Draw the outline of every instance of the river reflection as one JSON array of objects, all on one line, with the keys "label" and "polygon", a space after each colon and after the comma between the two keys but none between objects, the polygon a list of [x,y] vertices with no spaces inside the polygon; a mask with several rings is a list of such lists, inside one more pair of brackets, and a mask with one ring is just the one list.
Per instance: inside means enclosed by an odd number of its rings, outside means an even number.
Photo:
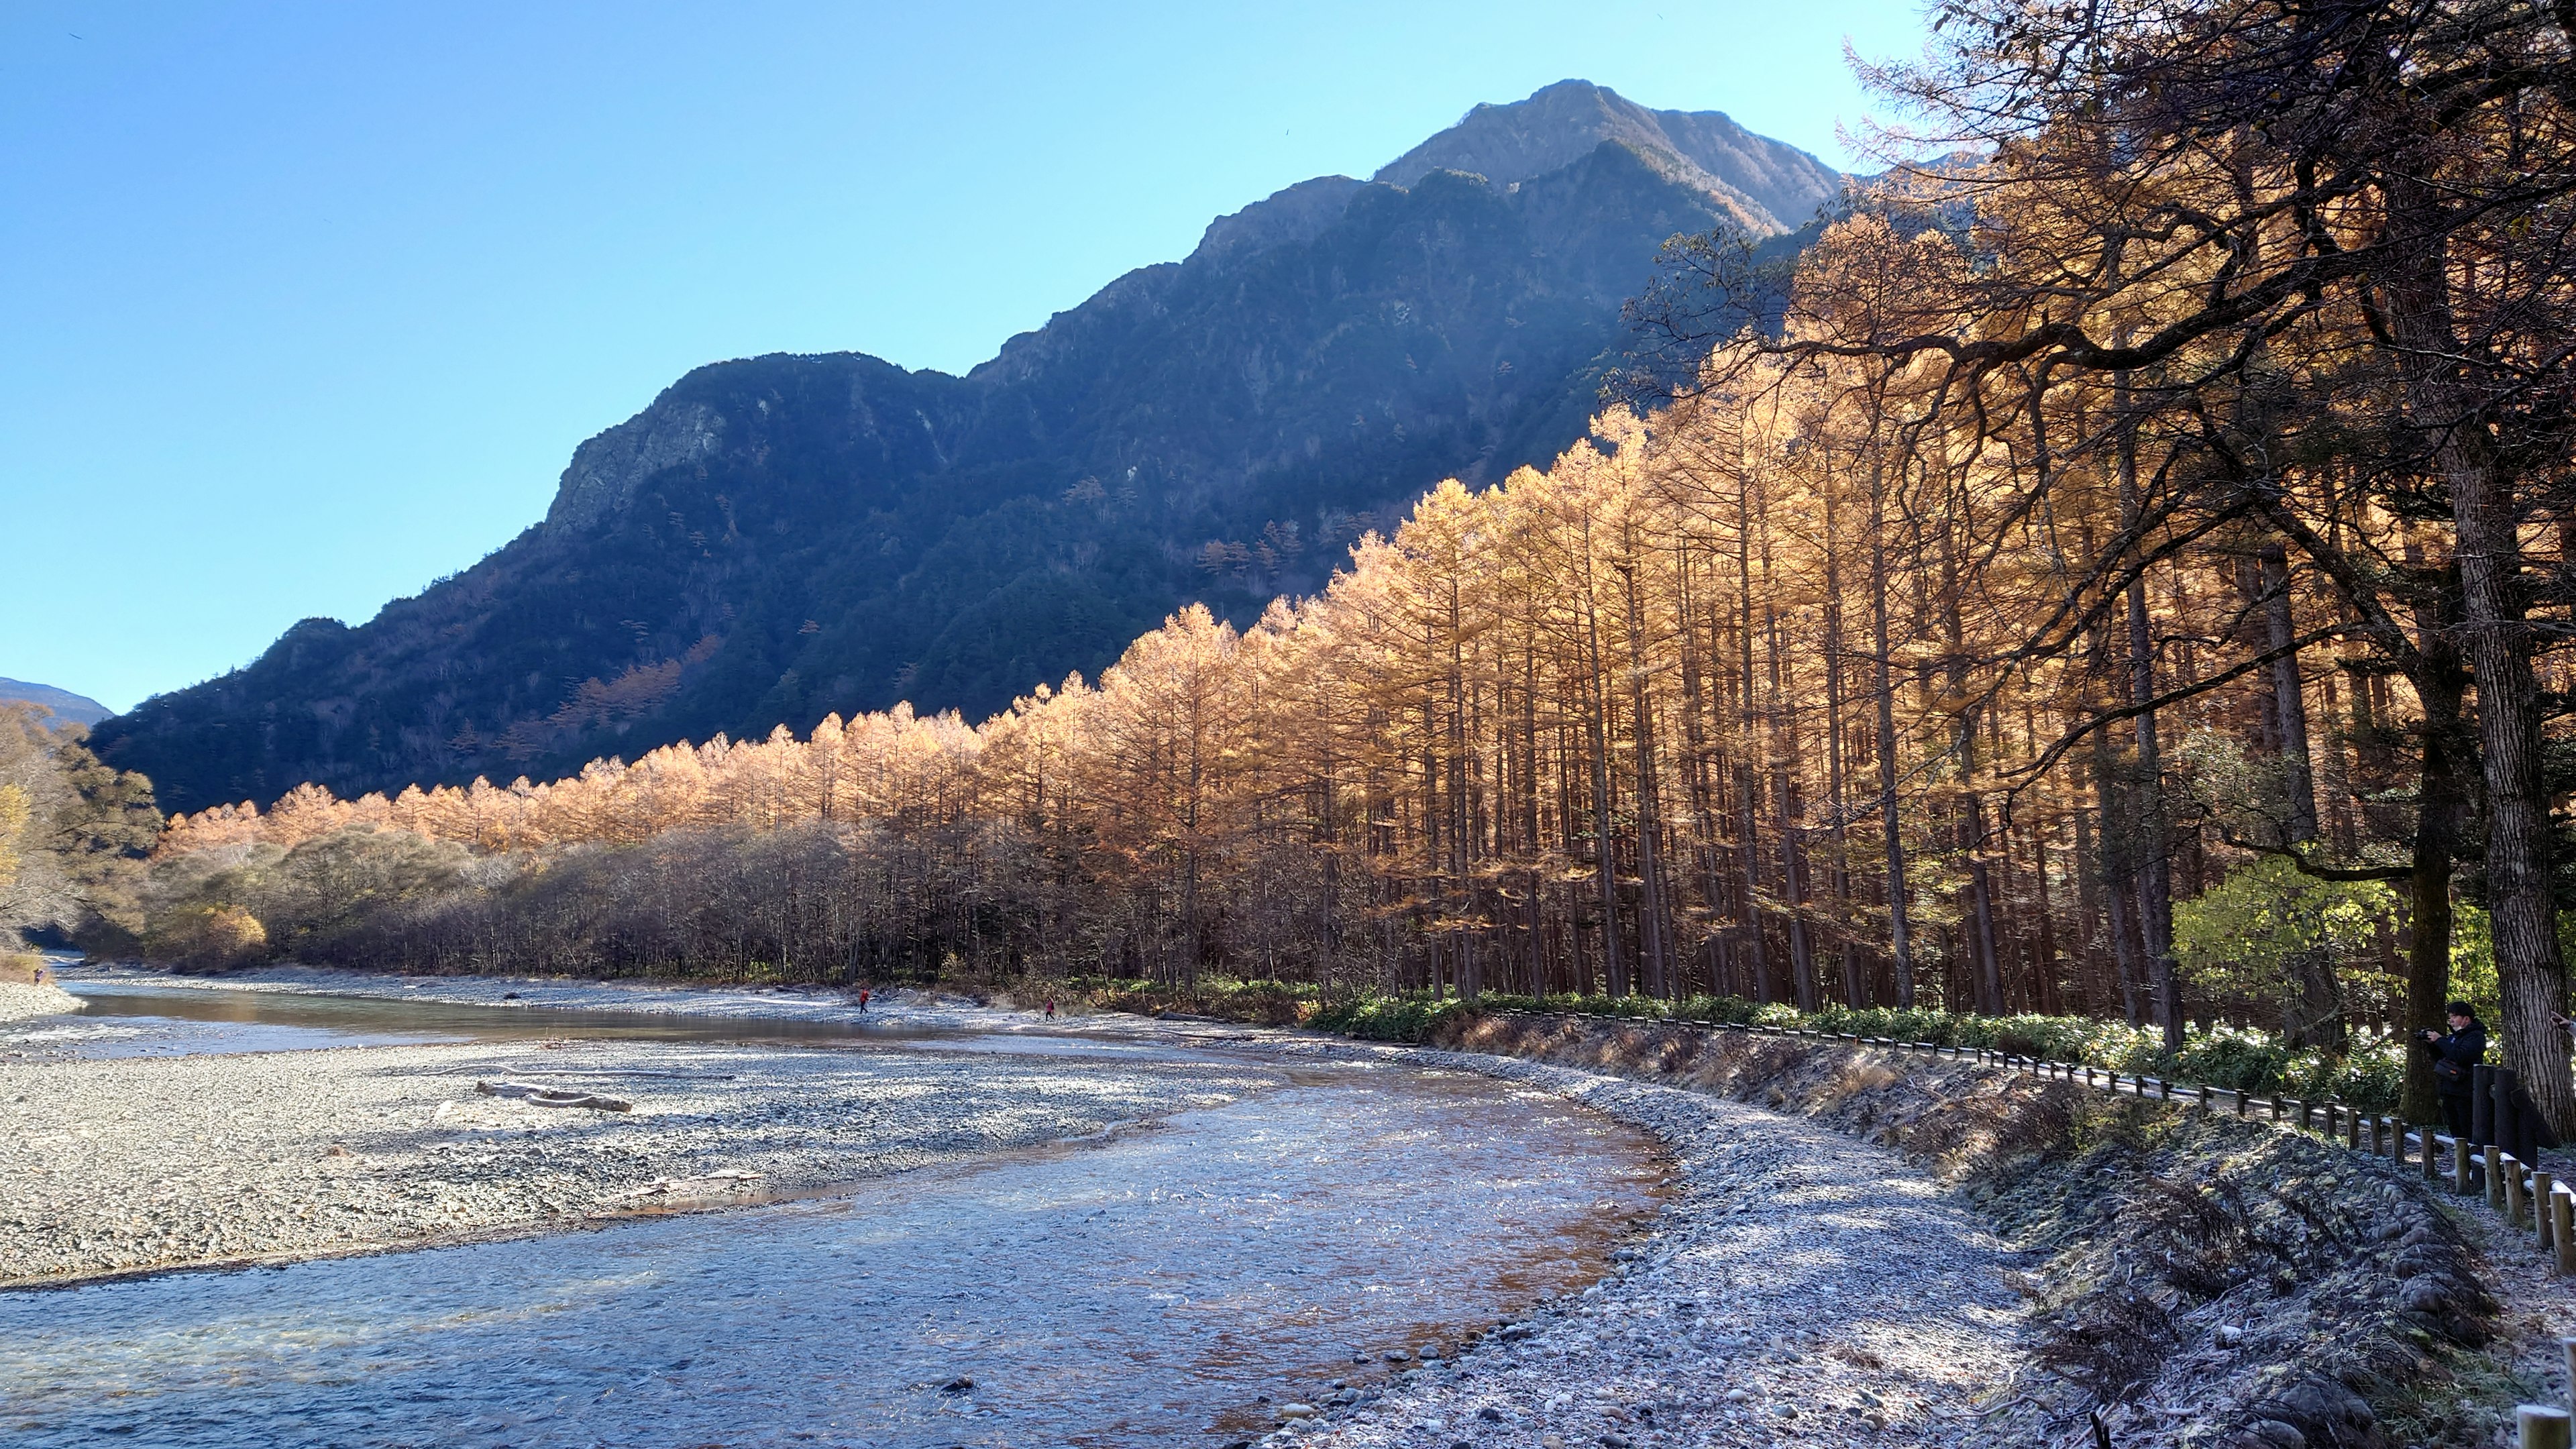
[{"label": "river reflection", "polygon": [[1593,1276],[1618,1223],[1652,1208],[1660,1176],[1642,1137],[1550,1098],[1480,1079],[1355,1068],[1106,1139],[873,1182],[833,1199],[468,1247],[0,1296],[0,1428],[14,1444],[478,1444],[1112,1445],[1233,1442],[1271,1426],[1260,1397],[1311,1397],[1329,1378],[1368,1378],[1351,1354],[1456,1337]]}]

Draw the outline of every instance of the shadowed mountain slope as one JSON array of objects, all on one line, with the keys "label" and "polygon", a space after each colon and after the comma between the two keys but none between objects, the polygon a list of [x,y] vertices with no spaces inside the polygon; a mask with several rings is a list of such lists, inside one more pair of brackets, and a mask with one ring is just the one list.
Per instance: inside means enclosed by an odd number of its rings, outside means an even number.
[{"label": "shadowed mountain slope", "polygon": [[1709,113],[1651,112],[1583,82],[1564,82],[1514,106],[1483,106],[1370,181],[1319,177],[1214,222],[1189,259],[1132,271],[962,377],[906,370],[864,355],[769,356],[703,366],[576,451],[545,519],[478,564],[354,628],[324,618],[300,622],[246,669],[148,702],[96,731],[105,758],[152,775],[171,809],[274,796],[309,778],[343,792],[561,771],[592,757],[909,701],[978,715],[1070,670],[1098,671],[1136,635],[1191,598],[1244,620],[1280,591],[1315,588],[1365,528],[1384,525],[1444,475],[1491,482],[1580,438],[1622,341],[1620,304],[1645,284],[1664,240],[1721,226],[1768,238],[1809,217],[1839,182],[1821,163]]},{"label": "shadowed mountain slope", "polygon": [[57,719],[87,726],[109,717],[110,710],[93,699],[51,686],[0,677],[0,704],[23,703],[44,707]]}]

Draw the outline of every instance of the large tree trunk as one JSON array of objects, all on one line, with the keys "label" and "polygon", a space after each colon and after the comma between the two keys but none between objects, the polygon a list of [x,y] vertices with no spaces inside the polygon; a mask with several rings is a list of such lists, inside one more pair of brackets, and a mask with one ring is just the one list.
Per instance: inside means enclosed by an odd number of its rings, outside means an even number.
[{"label": "large tree trunk", "polygon": [[[2261,550],[2259,578],[2265,605],[2268,650],[2285,650],[2272,663],[2273,724],[2283,771],[2283,842],[2295,848],[2314,843],[2320,835],[2302,674],[2295,649],[2296,623],[2290,592],[2291,581],[2285,548],[2276,542]],[[2339,1054],[2346,1048],[2348,1034],[2342,993],[2330,951],[2323,944],[2293,953],[2289,963],[2293,998],[2284,1020],[2284,1038],[2292,1047],[2313,1047]]]},{"label": "large tree trunk", "polygon": [[1857,944],[1853,938],[1852,877],[1850,866],[1848,801],[1846,795],[1844,681],[1845,642],[1842,618],[1842,572],[1838,491],[1829,475],[1823,490],[1824,516],[1825,590],[1823,600],[1828,811],[1834,842],[1829,884],[1834,897],[1839,961],[1846,1005],[1856,1009],[1866,1006],[1866,985],[1862,977]]},{"label": "large tree trunk", "polygon": [[[2451,890],[2453,862],[2461,830],[2466,781],[2461,777],[2462,710],[2465,681],[2449,631],[2456,609],[2418,610],[2417,650],[2420,663],[2412,678],[2422,706],[2420,780],[2409,888],[2410,906],[2405,1029],[2443,1029],[2450,988],[2450,955],[2453,921]],[[2417,1124],[2440,1121],[2440,1109],[2430,1053],[2410,1049],[2400,1111]],[[2446,590],[2445,603],[2456,604],[2456,594]]]},{"label": "large tree trunk", "polygon": [[1594,852],[1598,898],[1602,915],[1601,936],[1609,993],[1616,998],[1628,995],[1630,986],[1627,960],[1620,950],[1614,842],[1615,827],[1608,767],[1605,684],[1596,603],[1588,582],[1584,597],[1588,676],[1585,687],[1595,827]]},{"label": "large tree trunk", "polygon": [[1870,525],[1870,562],[1879,793],[1879,820],[1883,838],[1887,896],[1890,918],[1889,949],[1897,1007],[1913,1009],[1916,993],[1909,926],[1906,881],[1906,854],[1899,822],[1897,738],[1894,719],[1887,559],[1886,555],[1883,463],[1873,462]]},{"label": "large tree trunk", "polygon": [[2390,187],[2391,241],[2402,258],[2384,291],[2388,320],[2398,346],[2409,422],[2436,445],[2434,463],[2450,494],[2461,587],[2463,651],[2475,683],[2477,729],[2485,787],[2485,883],[2502,1004],[2503,1054],[2560,1135],[2576,1134],[2576,1081],[2571,1081],[2567,1039],[2554,1024],[2566,996],[2551,877],[2550,803],[2542,760],[2541,697],[2532,662],[2532,634],[2525,612],[2515,480],[2494,442],[2473,391],[2450,359],[2462,354],[2453,330],[2442,202],[2427,181],[2402,178]]},{"label": "large tree trunk", "polygon": [[1666,1000],[1678,995],[1673,989],[1674,959],[1669,895],[1662,857],[1662,829],[1651,703],[1647,690],[1648,678],[1644,621],[1634,563],[1620,566],[1626,603],[1633,742],[1636,776],[1637,819],[1636,834],[1640,881],[1640,949],[1650,993]]}]

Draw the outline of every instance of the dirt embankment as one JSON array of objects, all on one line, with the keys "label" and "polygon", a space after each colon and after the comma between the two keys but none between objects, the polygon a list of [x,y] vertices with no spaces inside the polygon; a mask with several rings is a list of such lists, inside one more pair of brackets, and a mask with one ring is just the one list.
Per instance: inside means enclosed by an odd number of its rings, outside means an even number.
[{"label": "dirt embankment", "polygon": [[2487,1351],[2500,1325],[2474,1249],[2421,1178],[2316,1140],[2271,1128],[1918,1053],[1696,1028],[1556,1018],[1473,1016],[1445,1023],[1434,1044],[1685,1086],[1819,1121],[1900,1152],[1978,1201],[2017,1244],[2048,1256],[2015,1286],[2032,1300],[2033,1356],[2051,1375],[2026,1387],[2033,1404],[2075,1436],[2097,1411],[2112,1444],[2279,1449],[2485,1443],[2512,1400],[2539,1387],[2515,1383]]}]

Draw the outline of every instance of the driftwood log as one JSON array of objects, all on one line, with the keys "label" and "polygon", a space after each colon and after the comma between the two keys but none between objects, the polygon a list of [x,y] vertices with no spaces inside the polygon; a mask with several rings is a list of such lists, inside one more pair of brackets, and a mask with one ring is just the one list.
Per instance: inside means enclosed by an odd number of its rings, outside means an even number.
[{"label": "driftwood log", "polygon": [[477,1081],[476,1090],[485,1095],[522,1100],[539,1107],[578,1108],[615,1112],[631,1112],[633,1103],[624,1099],[584,1092],[566,1091],[526,1083]]}]

